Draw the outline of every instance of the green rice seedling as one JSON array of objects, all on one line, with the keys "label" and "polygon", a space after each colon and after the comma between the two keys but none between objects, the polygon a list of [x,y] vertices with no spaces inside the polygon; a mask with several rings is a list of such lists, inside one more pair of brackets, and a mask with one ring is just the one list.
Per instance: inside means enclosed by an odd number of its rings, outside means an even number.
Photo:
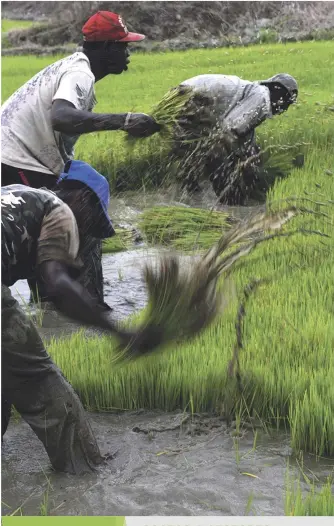
[{"label": "green rice seedling", "polygon": [[104,240],[102,244],[102,253],[114,253],[127,250],[131,248],[134,244],[134,233],[128,229],[115,227],[116,235],[110,238]]},{"label": "green rice seedling", "polygon": [[181,87],[179,86],[169,90],[162,98],[160,101],[153,109],[150,113],[156,121],[162,128],[160,132],[164,137],[171,138],[174,132],[174,128],[178,121],[180,114],[189,101],[192,96],[192,92],[191,88],[185,86]]},{"label": "green rice seedling", "polygon": [[194,250],[196,246],[202,249],[207,249],[215,243],[221,237],[223,230],[230,226],[231,219],[225,213],[194,208],[176,207],[167,206],[169,207],[155,207],[147,209],[142,213],[139,222],[139,228],[144,235],[147,242],[153,245],[163,245],[170,246],[178,250]]},{"label": "green rice seedling", "polygon": [[328,477],[325,483],[319,488],[315,482],[308,481],[308,491],[302,490],[300,478],[296,481],[291,481],[291,474],[288,474],[286,485],[285,500],[285,515],[290,516],[334,516],[334,505],[333,482],[332,477]]}]

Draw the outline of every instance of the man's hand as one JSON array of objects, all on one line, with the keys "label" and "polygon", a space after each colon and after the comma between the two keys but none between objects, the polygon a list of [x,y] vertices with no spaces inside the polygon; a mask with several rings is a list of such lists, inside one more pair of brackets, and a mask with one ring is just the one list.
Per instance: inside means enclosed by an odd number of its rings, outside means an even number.
[{"label": "man's hand", "polygon": [[126,117],[123,129],[125,131],[130,135],[134,137],[142,138],[150,136],[159,131],[160,131],[161,127],[153,118],[146,114],[142,113],[128,113]]},{"label": "man's hand", "polygon": [[120,348],[124,348],[129,347],[128,354],[131,356],[138,356],[146,353],[153,348],[158,347],[162,340],[161,331],[157,328],[151,328],[148,330],[138,330],[124,329],[110,319],[107,312],[98,308],[96,302],[84,288],[81,284],[73,280],[69,274],[67,267],[62,263],[58,261],[46,261],[40,264],[39,269],[40,275],[47,288],[48,293],[56,307],[64,314],[76,321],[88,326],[94,326],[108,332],[116,337],[119,341]]}]

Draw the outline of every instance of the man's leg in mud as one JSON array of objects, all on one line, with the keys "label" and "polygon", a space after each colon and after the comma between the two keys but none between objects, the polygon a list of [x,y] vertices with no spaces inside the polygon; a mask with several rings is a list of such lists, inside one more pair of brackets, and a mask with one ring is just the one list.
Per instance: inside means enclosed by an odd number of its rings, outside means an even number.
[{"label": "man's leg in mud", "polygon": [[55,470],[78,474],[90,471],[102,461],[99,449],[87,419],[85,411],[78,397],[71,386],[66,380],[48,354],[35,327],[13,297],[8,287],[2,285],[1,295],[2,305],[2,389],[8,394],[8,398],[16,409],[30,426],[44,445],[51,462]]}]

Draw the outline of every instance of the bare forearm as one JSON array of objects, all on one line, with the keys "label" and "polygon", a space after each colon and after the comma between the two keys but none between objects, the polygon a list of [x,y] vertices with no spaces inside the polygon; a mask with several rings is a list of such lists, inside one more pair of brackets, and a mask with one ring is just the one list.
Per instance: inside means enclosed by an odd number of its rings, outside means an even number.
[{"label": "bare forearm", "polygon": [[121,333],[104,312],[97,308],[96,303],[90,295],[81,284],[71,278],[63,265],[56,261],[48,261],[40,265],[40,274],[46,286],[47,291],[57,308],[64,314],[74,320],[86,325],[98,327],[116,333],[120,335]]},{"label": "bare forearm", "polygon": [[79,135],[99,131],[104,131],[119,130],[123,129],[127,113],[115,114],[99,114],[66,107],[68,108],[53,108],[52,113],[52,125],[54,130],[69,135]]}]

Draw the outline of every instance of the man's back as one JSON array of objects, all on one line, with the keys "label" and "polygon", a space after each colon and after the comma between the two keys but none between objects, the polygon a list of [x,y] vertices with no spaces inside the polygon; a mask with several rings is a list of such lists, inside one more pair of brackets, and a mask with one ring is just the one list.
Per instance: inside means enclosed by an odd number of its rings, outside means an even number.
[{"label": "man's back", "polygon": [[[228,123],[227,118],[232,111],[238,107],[246,98],[250,100],[250,108],[247,109],[258,111],[260,107],[259,115],[259,119],[270,114],[269,109],[270,102],[268,89],[257,82],[248,81],[232,75],[214,74],[202,74],[189,79],[182,82],[181,85],[189,86],[196,92],[209,96],[214,102],[214,107],[221,121]],[[243,118],[243,109],[239,117]],[[234,115],[233,114],[232,122],[234,119]]]},{"label": "man's back", "polygon": [[52,64],[41,71],[14,93],[3,105],[1,109],[1,124],[2,162],[10,166],[55,175],[59,175],[65,162],[73,156],[73,146],[78,137],[69,137],[53,130],[51,120],[51,110],[53,99],[63,99],[72,102],[77,109],[91,111],[95,105],[94,84],[95,78],[91,71],[89,61],[83,53],[76,53]]},{"label": "man's back", "polygon": [[209,95],[211,98],[215,98],[221,115],[225,114],[235,106],[243,97],[245,88],[252,84],[250,81],[244,80],[236,76],[217,74],[202,74],[184,81],[180,84],[189,86],[194,89],[194,91]]},{"label": "man's back", "polygon": [[75,218],[69,207],[51,191],[46,189],[36,189],[22,185],[10,185],[1,188],[1,231],[2,283],[8,286],[12,285],[19,279],[28,279],[34,276],[36,265],[42,253],[55,254],[55,260],[62,251],[67,251],[67,246],[72,247],[65,256],[68,260],[76,258],[79,247],[79,236]]}]

